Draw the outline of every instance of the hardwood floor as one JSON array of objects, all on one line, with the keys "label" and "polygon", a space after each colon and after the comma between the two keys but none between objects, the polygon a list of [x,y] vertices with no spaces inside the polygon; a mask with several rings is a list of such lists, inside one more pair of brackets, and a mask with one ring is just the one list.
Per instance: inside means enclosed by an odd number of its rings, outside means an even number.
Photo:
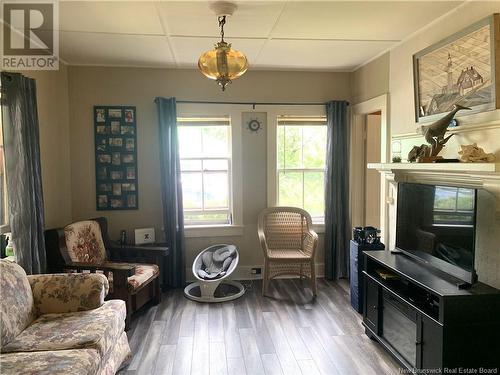
[{"label": "hardwood floor", "polygon": [[349,304],[349,286],[346,281],[334,282],[318,279],[318,297],[312,302],[310,289],[297,279],[280,280],[272,281],[269,291],[270,297],[261,297],[261,281],[244,282],[248,289],[243,297],[235,301],[217,304],[202,304],[185,299],[182,290],[173,290],[164,294],[161,304],[154,306],[147,306],[134,317],[128,334],[133,357],[129,365],[119,374],[149,374],[258,375],[325,374],[340,375],[371,374],[399,374],[398,365],[378,344],[365,336],[360,317]]}]

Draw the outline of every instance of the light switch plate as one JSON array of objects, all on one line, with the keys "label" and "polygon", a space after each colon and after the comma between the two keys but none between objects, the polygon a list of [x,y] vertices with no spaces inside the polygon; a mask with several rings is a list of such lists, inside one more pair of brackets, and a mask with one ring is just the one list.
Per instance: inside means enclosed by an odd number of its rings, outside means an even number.
[{"label": "light switch plate", "polygon": [[140,229],[135,229],[135,244],[138,245],[152,243],[156,242],[155,241],[155,229],[153,228],[142,228]]}]

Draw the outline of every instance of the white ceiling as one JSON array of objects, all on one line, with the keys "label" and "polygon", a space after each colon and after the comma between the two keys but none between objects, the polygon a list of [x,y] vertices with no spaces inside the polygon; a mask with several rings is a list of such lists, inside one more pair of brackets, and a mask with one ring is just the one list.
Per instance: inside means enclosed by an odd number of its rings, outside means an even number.
[{"label": "white ceiling", "polygon": [[[253,69],[280,69],[338,71],[350,71],[382,53],[429,23],[460,5],[462,1],[318,1],[238,1],[238,10],[228,20],[225,28],[227,41],[231,42],[234,48],[245,53]],[[99,65],[165,67],[195,67],[200,54],[212,47],[219,37],[219,32],[216,17],[209,8],[209,1],[60,1],[60,52],[62,60],[74,65]]]}]

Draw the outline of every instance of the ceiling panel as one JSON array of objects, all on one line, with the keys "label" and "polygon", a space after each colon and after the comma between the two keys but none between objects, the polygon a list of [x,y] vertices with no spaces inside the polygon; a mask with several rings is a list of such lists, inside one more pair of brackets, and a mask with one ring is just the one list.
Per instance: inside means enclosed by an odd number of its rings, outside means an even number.
[{"label": "ceiling panel", "polygon": [[[168,30],[171,35],[204,36],[219,36],[219,31],[217,17],[209,7],[209,2],[205,1],[189,2],[163,2],[160,6],[162,16],[168,26]],[[238,8],[232,17],[228,17],[225,27],[225,33],[228,38],[233,37],[249,37],[254,38],[267,37],[271,31],[281,11],[284,6],[284,2],[278,1],[269,2],[249,1],[238,3]]]},{"label": "ceiling panel", "polygon": [[[196,66],[199,58],[202,53],[213,48],[214,44],[219,40],[217,38],[181,37],[172,37],[172,46],[178,62],[180,66]],[[227,41],[232,44],[233,49],[243,52],[248,58],[250,65],[252,65],[266,40],[264,39],[243,39],[229,38]]]},{"label": "ceiling panel", "polygon": [[262,51],[260,57],[255,64],[261,68],[278,68],[283,67],[295,69],[340,70],[349,70],[359,65],[390,47],[393,44],[389,42],[368,42],[336,41],[300,41],[278,40],[272,40],[267,43]]},{"label": "ceiling panel", "polygon": [[122,1],[118,2],[100,1],[72,1],[70,2],[60,2],[59,8],[60,16],[60,30],[69,31],[103,32],[114,33],[147,34],[163,34],[163,30],[155,3],[151,2],[134,2]]},{"label": "ceiling panel", "polygon": [[400,40],[416,31],[431,21],[456,7],[463,2],[451,1],[391,1],[379,2],[363,1],[359,2],[355,1],[310,2],[303,1],[288,3],[271,37],[288,38],[334,39]]},{"label": "ceiling panel", "polygon": [[[235,15],[229,18],[226,27],[226,39],[248,56],[251,67],[261,69],[350,70],[369,60],[460,4],[461,1],[239,1]],[[199,55],[213,46],[220,36],[216,17],[209,8],[209,1],[160,1],[60,1],[61,57],[72,64],[148,66],[196,66]]]},{"label": "ceiling panel", "polygon": [[61,32],[60,36],[61,50],[61,58],[71,64],[109,65],[124,66],[156,66],[160,67],[175,66],[174,60],[169,50],[166,38],[162,36],[130,35],[118,34],[101,34],[69,32]]}]

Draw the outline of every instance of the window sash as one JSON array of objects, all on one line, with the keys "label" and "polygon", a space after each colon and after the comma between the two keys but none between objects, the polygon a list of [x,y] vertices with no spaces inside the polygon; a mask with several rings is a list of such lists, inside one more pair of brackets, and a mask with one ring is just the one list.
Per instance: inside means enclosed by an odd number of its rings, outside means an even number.
[{"label": "window sash", "polygon": [[231,130],[231,123],[229,118],[178,118],[177,121],[179,129],[202,128],[225,127],[227,131],[227,153],[223,153],[219,154],[216,152],[211,155],[206,153],[203,149],[204,144],[203,141],[203,133],[200,134],[201,138],[201,147],[200,151],[192,154],[188,156],[184,156],[180,155],[180,159],[187,159],[192,158],[196,159],[203,158],[209,158],[211,157],[216,158],[227,157],[231,157],[231,141],[232,137]]},{"label": "window sash", "polygon": [[[324,178],[326,165],[321,168],[315,167],[289,167],[285,165],[280,167],[279,160],[281,153],[286,153],[286,145],[282,146],[277,142],[276,146],[277,150],[276,171],[276,201],[279,206],[280,204],[280,174],[289,172],[302,174],[302,198],[300,207],[304,208],[306,201],[305,197],[307,193],[305,186],[305,174],[311,172],[322,173]],[[276,135],[278,140],[278,133],[280,130],[280,126],[306,128],[304,127],[326,126],[326,116],[303,117],[297,116],[279,116],[277,122]],[[314,223],[319,224],[324,223],[324,213],[320,215],[311,214]],[[301,146],[303,155],[304,152],[304,143],[302,138]],[[284,146],[284,150],[280,148]]]},{"label": "window sash", "polygon": [[[302,173],[302,191],[301,204],[297,206],[305,210],[305,205],[306,199],[305,199],[307,192],[305,188],[305,174],[309,172],[322,173],[324,179],[325,173],[325,169],[317,169],[297,168],[294,169],[277,169],[277,179],[276,177],[277,184],[277,204],[281,206],[280,197],[280,173],[285,173],[289,172],[296,173]],[[310,213],[314,224],[320,224],[324,223],[324,211],[322,215],[315,215],[314,213]]]},{"label": "window sash", "polygon": [[[227,213],[227,220],[223,221],[217,220],[208,220],[204,221],[196,220],[186,220],[186,224],[191,225],[197,225],[205,223],[231,224],[232,188],[231,183],[232,179],[231,172],[231,158],[187,158],[182,160],[200,160],[202,168],[199,169],[181,170],[181,174],[197,174],[201,175],[201,208],[184,208],[184,213],[204,214],[208,214],[220,212],[221,213]],[[218,174],[220,173],[227,173],[227,207],[206,207],[205,198],[205,175]],[[223,160],[227,161],[227,169],[209,169],[203,168],[203,160]]]},{"label": "window sash", "polygon": [[[180,156],[181,166],[181,174],[186,175],[192,174],[201,175],[201,208],[184,208],[185,216],[192,215],[224,214],[227,219],[223,220],[217,219],[185,219],[185,226],[210,225],[226,225],[232,223],[232,198],[233,194],[232,187],[232,157],[231,153],[232,137],[230,117],[220,116],[206,117],[208,116],[192,116],[190,117],[181,117],[177,119],[178,126],[183,128],[196,127],[205,127],[222,126],[227,128],[227,133],[228,155],[214,155],[191,155],[184,157]],[[227,206],[219,207],[206,207],[205,186],[205,176],[221,173],[227,173]],[[205,161],[226,161],[228,168],[209,168],[205,167]],[[182,161],[199,161],[199,169],[195,166],[187,170],[182,169]]]}]

